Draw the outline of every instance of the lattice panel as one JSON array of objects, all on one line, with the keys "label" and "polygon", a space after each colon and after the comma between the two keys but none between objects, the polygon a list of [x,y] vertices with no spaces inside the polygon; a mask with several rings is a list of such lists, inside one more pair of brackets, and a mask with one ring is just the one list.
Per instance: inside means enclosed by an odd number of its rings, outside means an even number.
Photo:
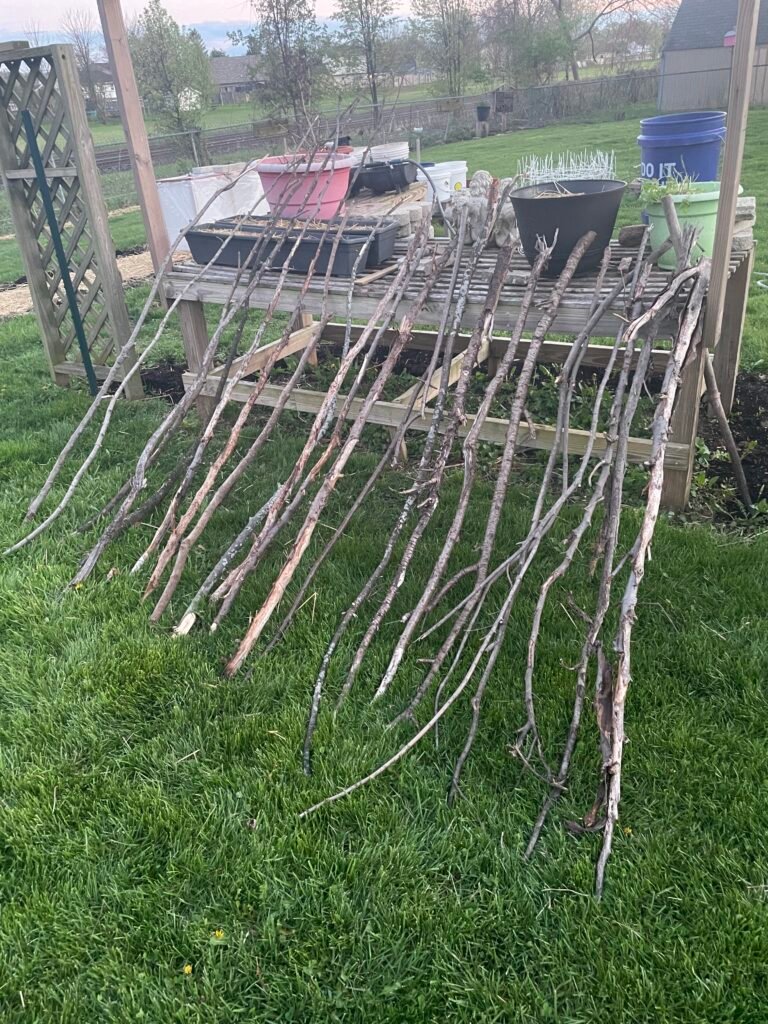
[{"label": "lattice panel", "polygon": [[93,365],[103,367],[111,354],[124,343],[129,326],[121,284],[117,270],[81,92],[70,47],[61,47],[0,51],[0,161],[9,190],[14,221],[27,267],[27,273],[55,377],[60,380],[68,365],[81,363],[80,349],[43,200],[34,169],[21,111],[30,112],[85,334]]}]

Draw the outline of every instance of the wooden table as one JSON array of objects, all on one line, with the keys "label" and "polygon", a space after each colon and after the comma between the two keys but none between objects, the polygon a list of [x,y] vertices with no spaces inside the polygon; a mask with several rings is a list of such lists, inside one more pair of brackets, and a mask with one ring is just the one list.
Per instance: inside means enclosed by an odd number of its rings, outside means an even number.
[{"label": "wooden table", "polygon": [[[698,405],[701,395],[701,374],[693,363],[683,381],[665,461],[665,505],[680,509],[687,503],[694,460]],[[198,324],[193,349],[186,354],[193,371],[208,340],[201,303],[223,304],[242,297],[247,285],[233,286],[236,272],[223,268],[209,268],[196,280],[201,268],[189,263],[170,272],[164,281],[168,298],[184,295],[182,303]],[[732,253],[722,336],[718,362],[727,366],[738,365],[753,251]],[[595,273],[575,278],[566,292],[550,334],[574,336],[585,328],[596,282]],[[514,327],[531,268],[521,254],[514,258],[495,317],[495,328],[500,332]],[[323,310],[323,281],[311,282],[301,304],[302,326],[290,336],[284,355],[303,350],[312,335],[312,318]],[[474,280],[461,326],[471,330],[484,307],[487,284],[496,258],[492,249],[484,255]],[[326,309],[344,322],[329,324],[320,342],[337,343],[345,336],[348,280],[332,278]],[[373,315],[391,280],[386,276],[355,286],[351,317],[364,320]],[[421,324],[437,327],[449,298],[450,269],[446,268],[418,317]],[[410,390],[394,401],[376,402],[368,421],[395,429],[405,416]],[[527,423],[519,432],[519,447],[550,450],[555,438],[554,426]],[[621,293],[591,333],[594,338],[614,338],[626,307],[626,292]],[[637,253],[612,242],[612,260],[601,289],[606,296],[620,279],[630,282],[619,266],[627,256],[634,262]],[[296,388],[285,407],[296,412],[317,412],[324,397],[322,392]],[[409,308],[423,281],[432,257],[421,262],[395,312],[395,321]],[[263,310],[274,297],[276,274],[269,274],[248,296],[249,307]],[[542,347],[538,362],[562,364],[571,346],[569,341],[548,341]],[[229,373],[251,374],[264,366],[271,348],[265,345],[252,358],[235,360]],[[278,310],[294,312],[303,278],[297,275],[295,283],[289,278],[278,300]],[[487,418],[480,438],[503,444],[507,420]],[[507,339],[497,336],[480,356],[492,373],[507,344]],[[648,460],[652,445],[648,438],[632,437],[628,452],[632,462],[641,463]],[[610,351],[606,344],[589,344],[583,366],[604,367]],[[646,291],[649,304],[669,280],[668,271],[653,270]],[[411,349],[433,350],[436,332],[419,329],[408,344]],[[543,282],[525,325],[530,330],[538,321],[549,290]],[[575,455],[584,453],[588,432],[570,428],[568,450]],[[274,407],[283,388],[267,384],[257,404]],[[469,337],[463,334],[451,367],[451,381],[458,379],[462,354]],[[652,371],[663,374],[669,353],[661,348],[653,350]],[[659,341],[674,337],[678,316],[670,315],[659,331]],[[241,379],[234,388],[233,399],[244,402],[255,386]],[[221,376],[214,371],[209,377],[203,394],[214,397]],[[428,430],[431,417],[411,418],[409,429]],[[352,402],[348,416],[353,419],[360,409],[362,399]],[[597,458],[605,448],[605,441],[600,437],[593,451]],[[525,357],[528,346],[524,340],[519,347],[519,358]],[[381,341],[385,345],[395,337],[390,330]],[[446,242],[437,239],[431,245],[438,251]],[[358,337],[363,327],[352,326],[352,337]],[[195,378],[193,372],[184,375],[186,386]],[[403,254],[406,243],[399,243],[395,256]],[[473,417],[468,417],[464,432],[470,428]]]}]

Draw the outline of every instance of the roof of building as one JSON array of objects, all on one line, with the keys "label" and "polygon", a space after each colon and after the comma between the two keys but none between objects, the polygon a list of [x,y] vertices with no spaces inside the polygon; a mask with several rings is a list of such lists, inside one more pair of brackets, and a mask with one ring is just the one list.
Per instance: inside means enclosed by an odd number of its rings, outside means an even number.
[{"label": "roof of building", "polygon": [[247,84],[254,81],[255,73],[257,66],[257,61],[254,56],[238,56],[210,57],[211,75],[216,86],[239,85]]},{"label": "roof of building", "polygon": [[[92,62],[90,66],[90,78],[96,84],[109,84],[113,83],[113,75],[109,63],[105,62]],[[85,69],[80,68],[78,73],[81,83],[86,83],[89,76],[86,74]]]},{"label": "roof of building", "polygon": [[[673,24],[665,43],[664,50],[683,50],[723,48],[725,34],[735,29],[738,11],[738,0],[682,0]],[[768,45],[768,0],[761,0],[758,28],[758,45]]]}]

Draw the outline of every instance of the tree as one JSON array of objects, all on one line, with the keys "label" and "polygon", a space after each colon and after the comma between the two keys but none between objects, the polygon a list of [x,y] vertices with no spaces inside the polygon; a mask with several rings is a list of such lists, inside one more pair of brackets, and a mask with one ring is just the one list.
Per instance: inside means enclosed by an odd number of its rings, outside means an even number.
[{"label": "tree", "polygon": [[414,25],[421,34],[435,67],[445,78],[449,95],[453,97],[461,97],[464,93],[466,82],[470,74],[473,58],[477,54],[476,39],[476,25],[467,0],[413,0]]},{"label": "tree", "polygon": [[620,67],[626,64],[630,65],[638,59],[658,59],[675,13],[669,7],[660,9],[652,14],[645,11],[632,11],[621,17],[610,19],[602,26],[594,32],[591,38],[593,53],[596,51],[610,54],[614,67]]},{"label": "tree", "polygon": [[44,30],[40,21],[35,18],[30,18],[24,24],[22,31],[24,39],[29,42],[31,47],[38,47],[44,45],[48,37],[48,33]]},{"label": "tree", "polygon": [[260,73],[266,78],[265,97],[279,110],[292,113],[298,124],[306,123],[314,102],[328,86],[328,73],[324,58],[327,36],[318,26],[313,9],[307,0],[251,0],[257,25],[247,35],[241,32],[229,33],[233,43],[246,45],[248,54],[259,57]]},{"label": "tree", "polygon": [[335,15],[341,25],[340,36],[355,59],[364,61],[366,80],[374,114],[374,123],[378,123],[379,114],[378,78],[381,71],[381,52],[387,38],[389,26],[392,20],[393,0],[337,0],[335,11]]},{"label": "tree", "polygon": [[557,70],[570,56],[569,48],[548,0],[491,0],[490,3],[481,2],[476,9],[484,61],[493,79],[515,86],[544,85],[553,78]]},{"label": "tree", "polygon": [[91,109],[95,109],[100,120],[106,122],[105,104],[102,84],[98,80],[94,64],[104,59],[103,39],[97,30],[94,17],[88,9],[69,9],[65,13],[62,25],[62,32],[65,39],[72,47],[79,77]]},{"label": "tree", "polygon": [[212,48],[209,53],[210,58],[217,58],[226,57],[227,55],[225,51],[221,49],[217,48]]},{"label": "tree", "polygon": [[[198,32],[184,32],[157,0],[151,0],[132,28],[130,35],[131,50],[139,89],[146,108],[154,114],[162,127],[172,132],[187,133],[200,128],[202,112],[210,105],[212,86],[209,62]],[[193,139],[188,134],[183,145],[187,152],[198,160],[203,155],[196,151]]]},{"label": "tree", "polygon": [[653,13],[670,6],[666,0],[549,0],[569,49],[569,60],[574,80],[580,79],[577,55],[578,43],[589,40],[594,52],[594,33],[598,27],[610,18],[642,11]]}]

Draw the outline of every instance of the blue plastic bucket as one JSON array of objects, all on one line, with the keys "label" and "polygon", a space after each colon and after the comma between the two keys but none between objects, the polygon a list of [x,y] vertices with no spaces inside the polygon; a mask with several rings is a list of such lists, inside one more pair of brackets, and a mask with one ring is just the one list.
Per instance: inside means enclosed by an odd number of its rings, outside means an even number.
[{"label": "blue plastic bucket", "polygon": [[719,181],[719,167],[722,144],[726,134],[726,113],[717,111],[707,111],[659,116],[641,120],[642,133],[637,137],[641,150],[641,174],[643,178],[664,181],[670,177],[686,177],[702,181]]}]

